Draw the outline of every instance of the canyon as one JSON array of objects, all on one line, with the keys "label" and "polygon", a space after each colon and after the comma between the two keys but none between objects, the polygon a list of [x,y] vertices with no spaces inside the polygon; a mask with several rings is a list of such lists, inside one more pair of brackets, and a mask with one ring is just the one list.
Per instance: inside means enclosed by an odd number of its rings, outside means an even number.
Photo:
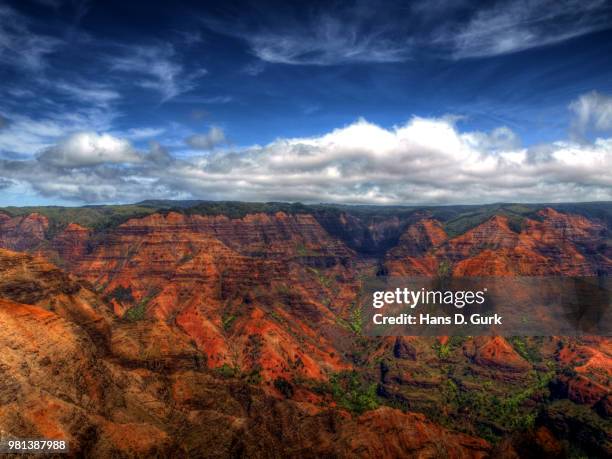
[{"label": "canyon", "polygon": [[612,342],[609,337],[366,337],[363,332],[357,298],[368,276],[577,276],[600,278],[612,274],[612,203],[430,207],[395,207],[241,203],[147,201],[135,205],[70,208],[0,208],[0,341],[5,352],[0,357],[0,434],[21,437],[67,438],[73,454],[100,457],[190,456],[323,457],[566,457],[583,454],[599,458],[612,456]]}]

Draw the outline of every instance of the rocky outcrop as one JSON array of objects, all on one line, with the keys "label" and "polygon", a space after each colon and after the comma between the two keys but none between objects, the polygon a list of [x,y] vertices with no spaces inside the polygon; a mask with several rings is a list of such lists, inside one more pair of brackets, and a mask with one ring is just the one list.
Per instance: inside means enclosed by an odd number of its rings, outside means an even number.
[{"label": "rocky outcrop", "polygon": [[[257,371],[270,380],[279,375],[289,376],[295,374],[317,379],[326,378],[327,372],[347,367],[334,354],[332,345],[318,329],[325,326],[330,334],[336,319],[331,307],[345,308],[354,292],[355,273],[350,267],[355,254],[325,232],[315,219],[308,215],[266,214],[249,215],[243,218],[188,216],[172,212],[129,221],[103,236],[90,240],[91,231],[72,223],[51,240],[50,248],[36,251],[57,256],[60,263],[76,275],[87,280],[104,295],[116,314],[130,320],[151,320],[171,323],[189,336],[203,355],[208,366],[238,365],[242,371]],[[29,290],[45,297],[45,289],[33,284]],[[28,282],[23,278],[15,289],[28,289]],[[68,289],[72,283],[68,282],[61,286]],[[12,295],[16,299],[32,300]]]},{"label": "rocky outcrop", "polygon": [[37,213],[33,213],[28,215],[15,217],[10,218],[7,214],[0,213],[0,247],[18,251],[23,251],[33,249],[39,246],[45,239],[46,232],[49,227],[49,223],[48,218]]},{"label": "rocky outcrop", "polygon": [[456,237],[446,240],[441,227],[432,220],[424,220],[409,227],[400,240],[398,246],[390,251],[385,260],[390,273],[394,275],[436,275],[449,272],[456,276],[540,276],[544,275],[591,276],[612,272],[612,261],[607,254],[606,230],[603,225],[580,216],[562,214],[550,208],[538,212],[537,219],[525,218],[519,227],[505,216],[497,215]]},{"label": "rocky outcrop", "polygon": [[[484,457],[490,449],[488,442],[463,434],[451,432],[429,421],[422,415],[382,407],[355,418],[340,410],[330,409],[314,411],[305,404],[271,397],[255,385],[233,377],[216,375],[198,362],[196,349],[187,337],[159,322],[113,322],[110,346],[98,345],[90,336],[80,318],[66,318],[41,306],[27,305],[0,298],[0,409],[0,430],[4,436],[60,438],[69,442],[72,457],[152,457],[234,456],[265,457],[272,451],[280,456],[321,457],[421,457],[442,452],[449,457]],[[55,288],[45,277],[53,277],[53,269],[39,269],[30,275],[42,285],[49,285],[49,295]],[[30,259],[23,255],[22,267],[35,266]],[[4,254],[4,263],[11,259],[14,267],[16,254]],[[4,279],[12,275],[15,271],[2,271]]]},{"label": "rocky outcrop", "polygon": [[[518,223],[503,215],[494,216],[453,238],[446,237],[445,224],[423,212],[365,219],[342,212],[326,217],[319,214],[257,213],[238,218],[163,211],[97,231],[72,223],[63,227],[37,214],[16,218],[0,212],[0,245],[22,251],[0,250],[0,345],[11,348],[0,360],[1,430],[32,435],[55,434],[69,438],[78,454],[122,457],[212,454],[261,456],[272,450],[288,456],[381,457],[416,456],[481,457],[491,451],[487,443],[477,438],[482,427],[504,439],[496,451],[521,452],[522,443],[510,438],[518,425],[550,402],[549,398],[569,400],[582,411],[569,421],[556,412],[529,431],[529,441],[547,451],[557,450],[556,438],[569,425],[600,435],[599,421],[610,415],[611,344],[608,338],[571,338],[518,342],[498,337],[395,338],[375,339],[360,336],[360,318],[353,305],[363,277],[377,274],[434,276],[599,275],[611,272],[606,227],[601,222],[546,209]],[[453,433],[430,419],[458,424],[473,435]],[[373,410],[377,401],[404,408],[408,413],[386,407]],[[548,388],[549,365],[555,373]],[[409,411],[427,412],[427,418]]]},{"label": "rocky outcrop", "polygon": [[69,267],[73,266],[86,255],[91,235],[91,230],[74,223],[70,223],[67,227],[52,239],[51,244],[51,249],[57,252],[59,260],[64,264]]},{"label": "rocky outcrop", "polygon": [[476,364],[488,368],[492,368],[504,373],[507,372],[522,373],[531,369],[531,365],[522,358],[503,337],[477,337],[472,340],[469,340],[464,347],[464,353]]},{"label": "rocky outcrop", "polygon": [[399,276],[418,275],[432,275],[436,273],[438,268],[439,262],[435,257],[428,254],[428,252],[432,251],[441,245],[447,240],[447,236],[440,222],[430,218],[424,218],[411,225],[404,231],[399,239],[398,244],[389,251],[385,258],[385,262],[387,269],[391,275]]}]

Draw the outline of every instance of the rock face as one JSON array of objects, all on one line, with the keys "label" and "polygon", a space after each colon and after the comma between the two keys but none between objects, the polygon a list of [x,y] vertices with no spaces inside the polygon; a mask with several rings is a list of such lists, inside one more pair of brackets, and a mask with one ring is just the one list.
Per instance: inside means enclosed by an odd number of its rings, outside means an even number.
[{"label": "rock face", "polygon": [[[612,369],[612,342],[607,338],[530,338],[509,340],[499,337],[390,338],[378,339],[360,336],[360,318],[354,305],[363,277],[377,274],[478,276],[605,275],[612,271],[606,222],[544,208],[517,222],[506,215],[494,215],[451,238],[448,224],[424,212],[366,219],[351,214],[255,213],[237,217],[165,211],[95,230],[73,222],[60,225],[40,214],[15,217],[0,212],[0,247],[0,284],[0,345],[10,350],[0,357],[0,430],[26,436],[56,435],[70,440],[77,454],[102,457],[167,456],[266,456],[273,450],[281,456],[382,457],[462,457],[509,456],[534,447],[564,453],[556,436],[564,437],[566,426],[580,424],[590,434],[575,440],[577,447],[601,455],[596,436],[609,425]],[[587,411],[561,420],[559,410],[545,411],[552,398]],[[479,437],[502,439],[495,449]],[[468,433],[460,434],[439,426],[443,423]],[[376,406],[382,402],[408,411]],[[529,432],[517,440],[517,430]]]},{"label": "rock face", "polygon": [[[80,258],[74,259],[73,243],[67,256],[60,250],[59,255],[64,260],[72,258],[71,271],[99,287],[113,304],[118,315],[147,317],[174,324],[192,338],[211,367],[239,365],[243,370],[260,372],[267,379],[294,374],[315,379],[325,378],[325,372],[346,367],[334,354],[324,334],[317,333],[316,328],[336,323],[330,304],[335,297],[349,296],[353,274],[350,267],[354,253],[340,242],[331,238],[310,215],[290,216],[282,213],[251,215],[241,218],[187,216],[175,213],[166,215],[155,214],[145,218],[126,222]],[[349,284],[335,289],[337,278]],[[61,249],[67,246],[55,243]]]},{"label": "rock face", "polygon": [[562,214],[547,207],[537,214],[538,220],[526,218],[520,228],[511,228],[508,218],[504,216],[494,216],[479,225],[456,237],[447,239],[439,223],[427,218],[410,226],[400,238],[400,244],[388,253],[387,264],[391,273],[398,275],[412,274],[429,275],[437,274],[440,269],[450,270],[455,276],[534,276],[545,275],[590,276],[612,272],[612,264],[605,239],[607,229],[600,223],[590,221],[584,217]]},{"label": "rock face", "polygon": [[487,338],[489,337],[478,337],[469,342],[465,347],[465,352],[467,356],[471,358],[474,363],[480,366],[513,372],[527,372],[532,366],[517,353],[505,339],[501,337]]},{"label": "rock face", "polygon": [[5,214],[0,213],[0,247],[20,251],[32,249],[40,245],[45,239],[45,233],[49,226],[49,222],[47,218],[37,213],[34,213],[29,215],[12,218]]},{"label": "rock face", "polygon": [[[383,407],[354,419],[336,410],[322,410],[317,415],[295,401],[280,401],[253,385],[232,377],[225,379],[206,369],[193,342],[188,336],[160,321],[126,322],[108,316],[102,299],[79,284],[74,284],[50,265],[26,255],[1,251],[0,266],[3,282],[0,303],[0,344],[3,350],[0,360],[0,430],[6,435],[67,439],[74,457],[182,457],[205,456],[226,457],[238,455],[264,457],[272,451],[281,456],[389,457],[406,456],[421,457],[442,452],[451,458],[485,457],[490,448],[487,442],[467,435],[450,432],[428,421],[424,416]],[[79,305],[109,325],[110,335],[98,342],[86,314],[65,314],[66,310],[19,303],[3,298],[11,296],[36,302],[40,295],[66,304]],[[21,291],[16,288],[26,276],[39,287],[38,292]]]},{"label": "rock face", "polygon": [[52,248],[59,253],[60,260],[68,266],[72,266],[86,255],[88,248],[88,244],[91,234],[90,230],[80,225],[71,222],[65,229],[52,240]]}]

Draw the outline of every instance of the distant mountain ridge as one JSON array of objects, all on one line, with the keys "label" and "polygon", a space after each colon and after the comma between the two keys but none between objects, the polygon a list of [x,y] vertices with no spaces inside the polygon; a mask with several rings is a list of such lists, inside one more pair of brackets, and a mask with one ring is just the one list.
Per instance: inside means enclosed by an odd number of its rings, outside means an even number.
[{"label": "distant mountain ridge", "polygon": [[[563,203],[553,204],[519,204],[505,203],[480,205],[424,206],[386,206],[366,205],[310,204],[275,202],[262,203],[254,202],[189,200],[183,201],[161,200],[148,200],[133,204],[72,207],[44,206],[10,207],[0,208],[0,213],[12,217],[37,213],[46,217],[49,221],[48,232],[55,234],[67,227],[69,223],[75,223],[97,232],[113,228],[132,218],[139,218],[155,213],[179,212],[189,215],[224,215],[235,219],[249,214],[262,213],[273,214],[277,212],[311,214],[332,234],[344,240],[353,248],[368,255],[382,256],[386,250],[394,245],[406,227],[425,217],[430,217],[440,222],[448,235],[455,236],[475,227],[495,215],[507,216],[510,227],[518,230],[525,218],[539,219],[538,211],[549,207],[563,213],[571,213],[600,221],[607,227],[612,227],[612,202]],[[342,215],[352,219],[351,225],[342,224]]]}]

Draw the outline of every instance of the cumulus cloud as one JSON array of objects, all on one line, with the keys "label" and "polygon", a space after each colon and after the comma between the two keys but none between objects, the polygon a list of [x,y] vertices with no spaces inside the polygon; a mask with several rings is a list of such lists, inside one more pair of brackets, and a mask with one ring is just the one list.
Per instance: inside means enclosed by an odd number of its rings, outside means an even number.
[{"label": "cumulus cloud", "polygon": [[90,134],[83,134],[60,143],[32,161],[0,160],[0,177],[26,183],[43,195],[88,202],[133,201],[149,198],[187,198],[395,204],[477,203],[502,201],[539,202],[612,199],[612,139],[600,138],[591,143],[560,141],[531,148],[523,148],[513,132],[506,127],[490,132],[463,132],[448,118],[433,119],[416,117],[402,125],[389,129],[361,120],[317,137],[280,139],[267,145],[236,150],[228,149],[190,158],[177,158],[161,145],[152,142],[149,152],[135,153],[126,141]]},{"label": "cumulus cloud", "polygon": [[72,135],[58,144],[43,151],[38,157],[38,161],[56,166],[71,168],[78,168],[109,164],[134,163],[142,160],[128,141],[105,134],[100,135],[93,132],[83,132]]},{"label": "cumulus cloud", "polygon": [[190,146],[195,149],[202,150],[211,150],[220,145],[226,142],[226,137],[224,131],[220,128],[216,126],[212,126],[207,133],[203,134],[196,134],[191,136],[186,139],[186,143]]},{"label": "cumulus cloud", "polygon": [[569,109],[574,113],[574,118],[572,127],[575,134],[581,135],[585,134],[590,129],[601,132],[612,130],[612,97],[600,93],[596,91],[582,95],[570,104]]},{"label": "cumulus cloud", "polygon": [[11,120],[0,132],[0,151],[13,155],[28,155],[52,146],[56,143],[58,138],[63,138],[75,133],[83,131],[90,131],[94,128],[104,132],[110,129],[113,122],[117,115],[115,111],[100,107],[76,107],[72,110],[55,113],[50,113],[46,116],[30,116],[13,112],[7,114],[6,118]]}]

